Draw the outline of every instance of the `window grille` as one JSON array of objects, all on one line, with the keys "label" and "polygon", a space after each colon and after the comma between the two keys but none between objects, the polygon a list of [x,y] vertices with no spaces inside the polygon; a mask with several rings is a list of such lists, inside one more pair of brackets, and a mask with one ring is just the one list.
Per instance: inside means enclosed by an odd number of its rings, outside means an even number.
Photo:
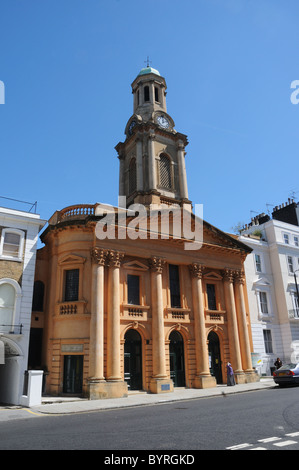
[{"label": "window grille", "polygon": [[160,186],[164,188],[171,189],[172,186],[171,181],[171,166],[169,158],[165,155],[161,155],[160,158],[159,171],[160,169]]},{"label": "window grille", "polygon": [[136,164],[136,162],[135,158],[132,158],[129,165],[129,194],[131,194],[136,190],[137,184]]}]

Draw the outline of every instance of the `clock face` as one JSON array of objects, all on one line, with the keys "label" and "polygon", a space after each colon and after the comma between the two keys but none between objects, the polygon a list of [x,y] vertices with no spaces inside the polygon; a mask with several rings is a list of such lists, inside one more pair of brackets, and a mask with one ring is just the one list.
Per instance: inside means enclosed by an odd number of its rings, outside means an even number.
[{"label": "clock face", "polygon": [[135,127],[136,123],[137,122],[133,121],[130,123],[129,129],[129,133],[131,136],[133,128]]},{"label": "clock face", "polygon": [[159,126],[161,126],[163,128],[167,128],[171,125],[170,124],[168,120],[165,116],[161,115],[157,117],[156,120]]}]

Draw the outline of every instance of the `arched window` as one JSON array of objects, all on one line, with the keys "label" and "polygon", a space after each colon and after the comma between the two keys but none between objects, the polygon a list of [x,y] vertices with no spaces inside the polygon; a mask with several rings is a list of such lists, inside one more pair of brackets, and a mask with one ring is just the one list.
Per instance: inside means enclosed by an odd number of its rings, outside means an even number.
[{"label": "arched window", "polygon": [[171,189],[172,188],[171,175],[171,164],[170,160],[168,156],[164,154],[163,153],[160,157],[159,168],[159,176],[160,186],[167,189]]},{"label": "arched window", "polygon": [[137,184],[136,164],[136,162],[135,158],[132,158],[129,165],[129,194],[131,194],[136,190]]},{"label": "arched window", "polygon": [[14,319],[15,305],[16,292],[13,286],[7,283],[0,284],[0,332],[8,332],[13,330]]}]

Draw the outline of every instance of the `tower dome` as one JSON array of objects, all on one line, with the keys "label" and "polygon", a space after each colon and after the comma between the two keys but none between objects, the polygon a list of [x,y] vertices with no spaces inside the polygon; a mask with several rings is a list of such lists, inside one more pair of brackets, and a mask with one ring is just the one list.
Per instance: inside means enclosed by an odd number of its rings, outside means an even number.
[{"label": "tower dome", "polygon": [[141,70],[138,75],[139,76],[148,74],[152,74],[151,73],[156,75],[160,76],[160,75],[159,71],[149,66],[146,67],[141,69]]}]

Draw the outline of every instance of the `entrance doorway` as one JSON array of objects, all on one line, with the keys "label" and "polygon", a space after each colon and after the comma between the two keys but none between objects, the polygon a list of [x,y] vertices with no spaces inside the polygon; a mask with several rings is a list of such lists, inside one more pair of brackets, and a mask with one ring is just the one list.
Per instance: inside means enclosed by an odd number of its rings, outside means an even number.
[{"label": "entrance doorway", "polygon": [[129,390],[142,390],[142,343],[140,334],[134,329],[129,329],[125,335],[124,356],[124,378],[128,385]]},{"label": "entrance doorway", "polygon": [[170,342],[169,346],[170,364],[170,377],[173,381],[174,387],[185,387],[185,376],[184,353],[184,344],[183,339],[180,333],[176,331],[172,331],[169,337]]},{"label": "entrance doorway", "polygon": [[219,384],[223,383],[222,376],[222,364],[220,351],[220,347],[219,338],[217,334],[215,332],[211,331],[208,336],[208,349],[209,355],[210,371],[211,375],[215,377],[217,384]]},{"label": "entrance doorway", "polygon": [[63,393],[70,394],[82,394],[83,372],[83,356],[79,355],[65,355],[64,358],[64,366],[63,389]]}]

